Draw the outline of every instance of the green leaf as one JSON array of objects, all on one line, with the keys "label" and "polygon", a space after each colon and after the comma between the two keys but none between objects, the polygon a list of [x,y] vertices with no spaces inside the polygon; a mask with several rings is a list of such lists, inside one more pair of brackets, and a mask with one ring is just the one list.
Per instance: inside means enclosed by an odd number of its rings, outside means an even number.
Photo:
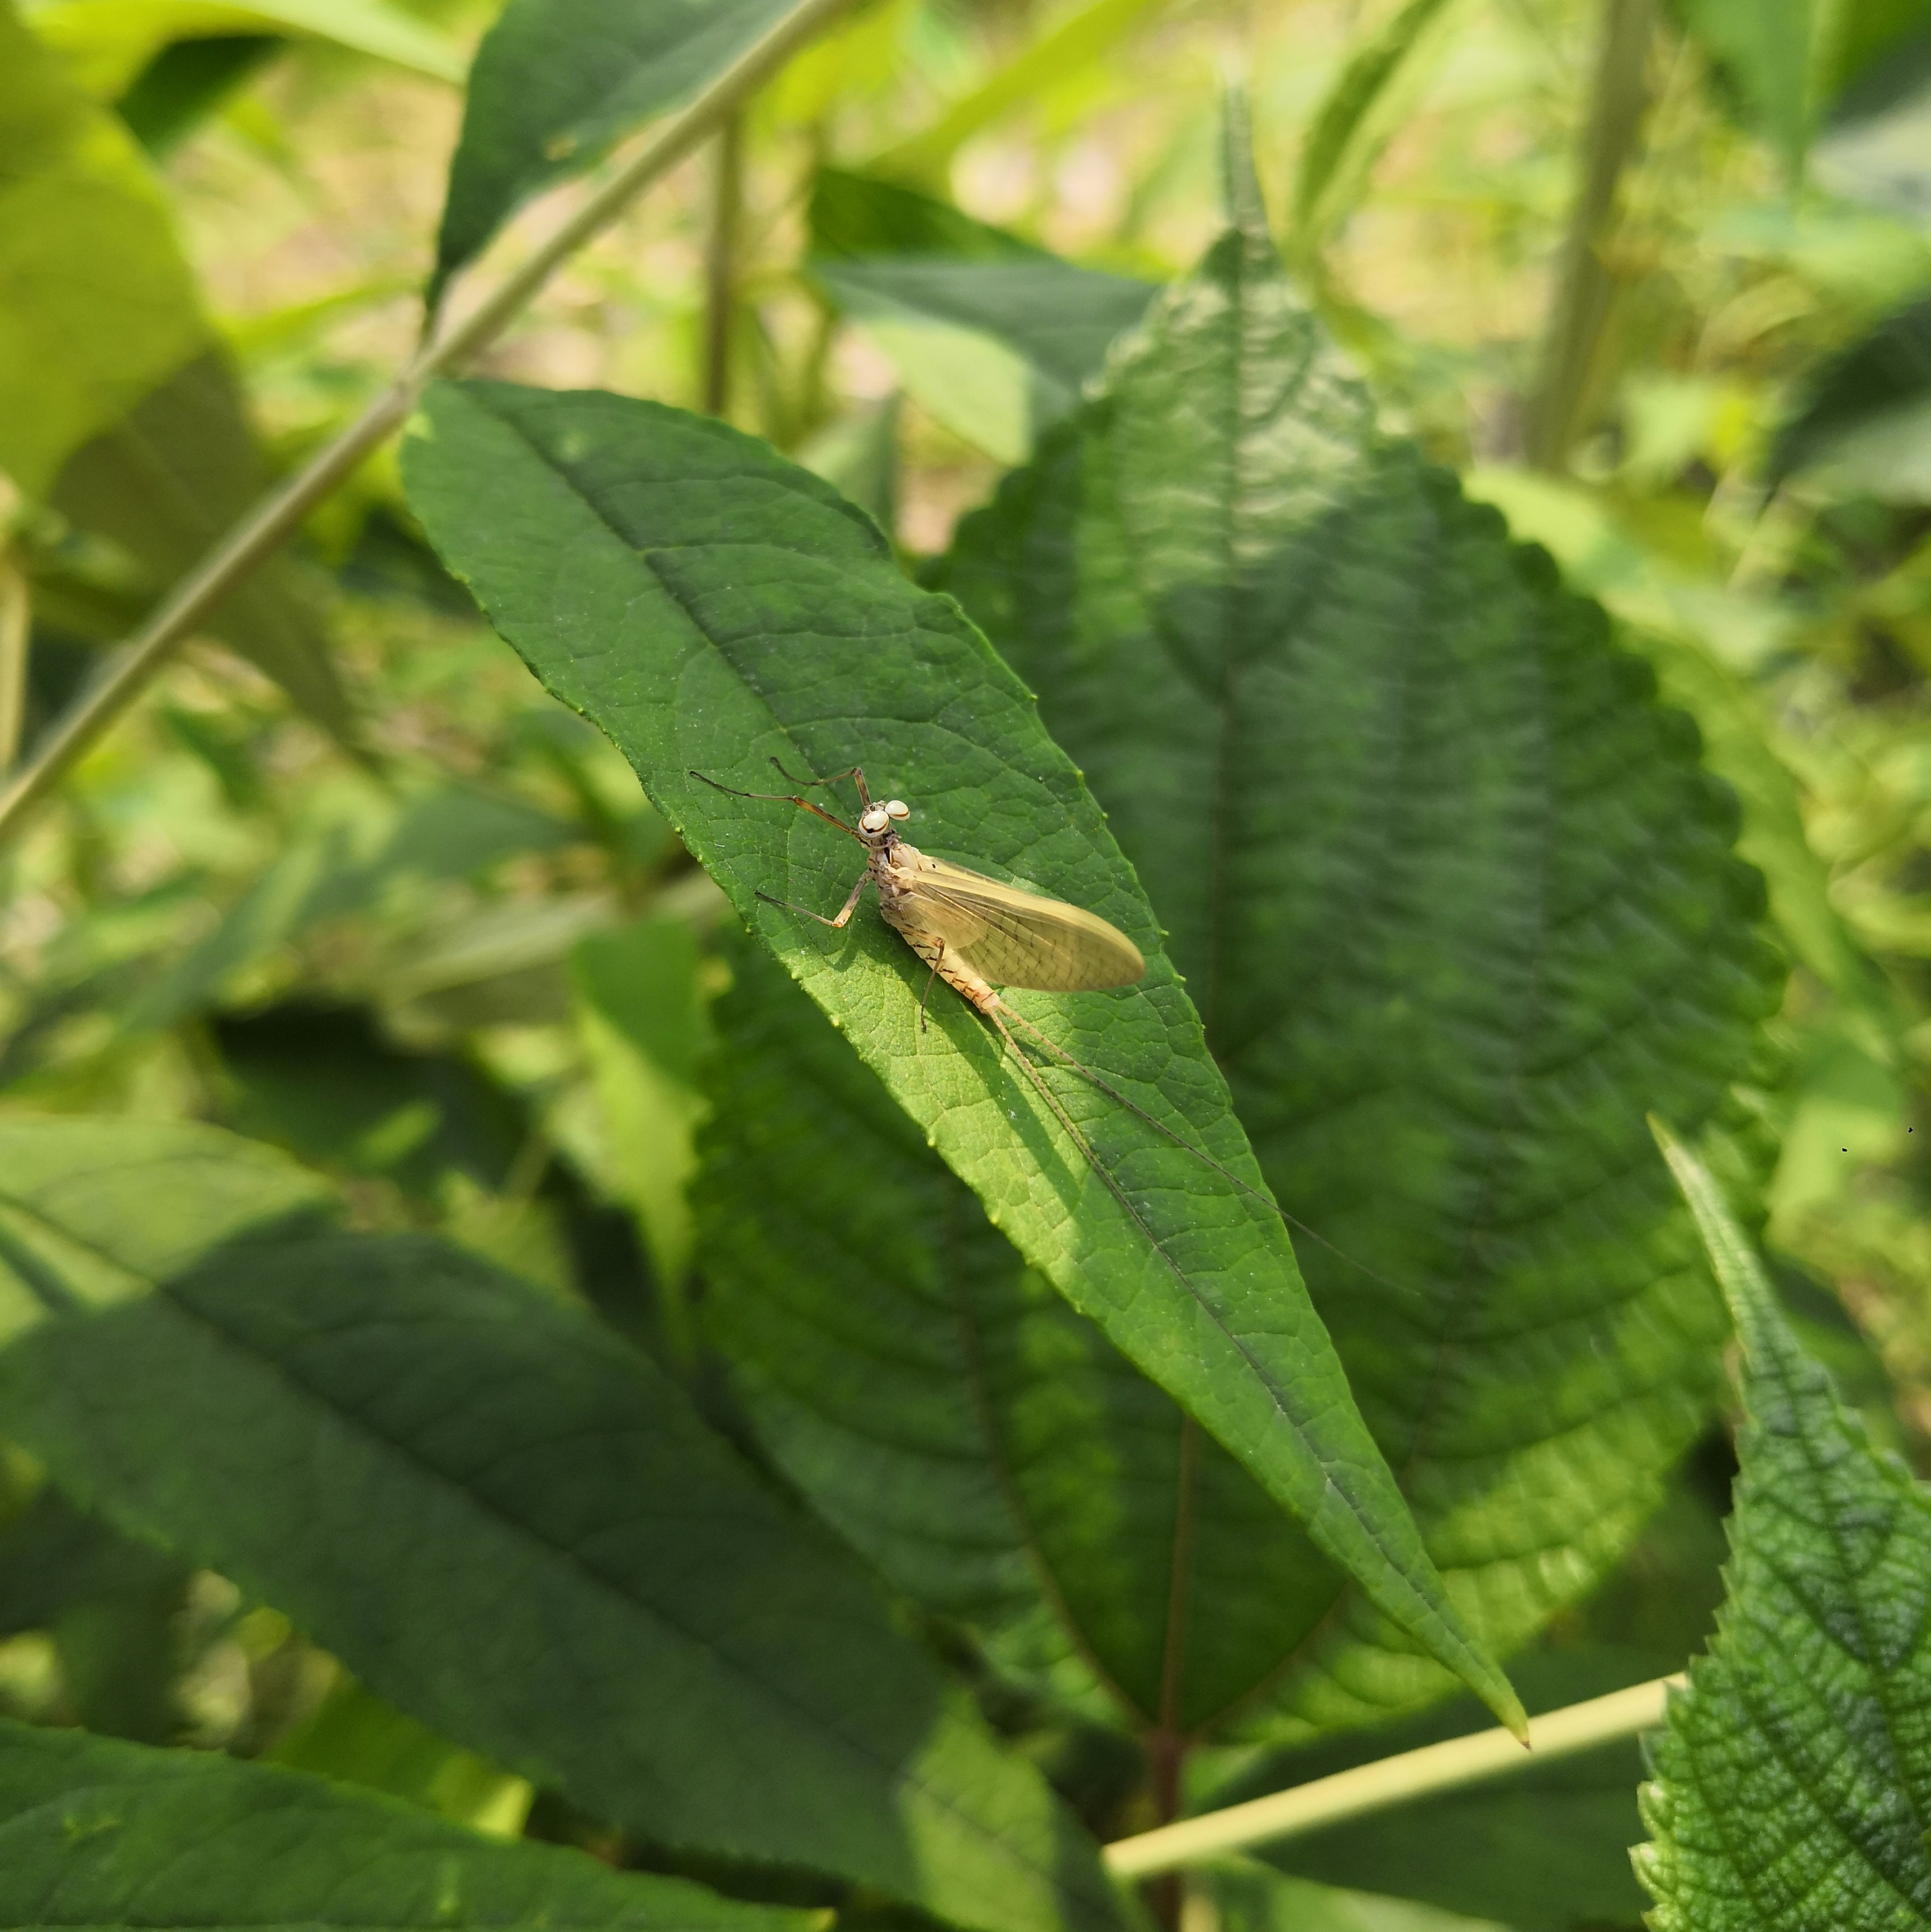
[{"label": "green leaf", "polygon": [[1897,1459],[1875,1454],[1825,1372],[1801,1352],[1780,1310],[1759,1258],[1705,1166],[1659,1122],[1656,1135],[1700,1226],[1741,1336],[1744,1409],[1726,1604],[1710,1652],[1691,1666],[1688,1689],[1672,1700],[1667,1727],[1653,1742],[1642,1808],[1652,1842],[1638,1853],[1638,1870],[1658,1902],[1649,1923],[1661,1932],[1809,1932],[1823,1924],[1855,1932],[1918,1927],[1931,1917],[1931,1858],[1923,1821],[1931,1814],[1931,1640],[1927,1640],[1927,1577],[1931,1577],[1931,1498]]},{"label": "green leaf", "polygon": [[[1479,1919],[1499,1921],[1515,1932],[1570,1932],[1576,1925],[1636,1924],[1647,1900],[1631,1870],[1628,1848],[1642,1836],[1636,1793],[1643,1768],[1639,1742],[1633,1736],[1538,1766],[1532,1755],[1505,1777],[1441,1792],[1257,1850],[1259,1856],[1281,1871],[1332,1886],[1416,1900]],[[1213,1796],[1216,1809],[1488,1727],[1485,1712],[1464,1696],[1418,1718],[1267,1757]],[[1525,1654],[1512,1660],[1512,1677],[1535,1716],[1669,1673],[1684,1660],[1620,1650],[1591,1648]]]},{"label": "green leaf", "polygon": [[1428,74],[1430,59],[1444,48],[1458,0],[1409,0],[1354,52],[1315,116],[1303,147],[1295,181],[1292,215],[1297,247],[1312,250],[1331,233],[1358,200],[1370,171],[1405,116]]},{"label": "green leaf", "polygon": [[25,12],[43,40],[63,55],[79,83],[97,99],[116,99],[165,48],[202,38],[283,35],[319,39],[446,81],[460,81],[463,69],[460,54],[448,40],[388,0],[27,0]]},{"label": "green leaf", "polygon": [[0,1927],[48,1932],[53,1928],[237,1928],[237,1932],[462,1932],[462,1928],[545,1927],[628,1932],[805,1932],[807,1915],[730,1902],[682,1880],[614,1872],[577,1850],[529,1843],[497,1844],[394,1799],[352,1791],[325,1780],[199,1752],[159,1750],[0,1720]]},{"label": "green leaf", "polygon": [[0,1337],[13,1337],[49,1313],[112,1306],[143,1293],[244,1229],[321,1208],[328,1198],[321,1182],[280,1154],[208,1127],[181,1124],[10,1114],[0,1118]]},{"label": "green leaf", "polygon": [[1047,736],[1027,693],[951,602],[907,584],[874,524],[814,478],[718,422],[619,398],[470,383],[433,388],[403,455],[409,499],[440,552],[553,693],[601,726],[630,759],[655,805],[727,892],[741,916],[822,1004],[1030,1261],[1241,1459],[1401,1627],[1511,1715],[1513,1696],[1445,1600],[1357,1412],[1275,1216],[1228,1178],[1075,1082],[1063,1094],[1110,1177],[1096,1177],[974,1014],[945,999],[921,1031],[914,956],[875,920],[862,920],[840,940],[757,895],[835,908],[859,866],[831,828],[787,806],[732,798],[689,773],[763,790],[777,754],[795,771],[838,771],[856,756],[931,819],[930,844],[1006,871],[1114,920],[1149,958],[1147,979],[1131,993],[1014,996],[1015,1009],[1120,1084],[1138,1106],[1243,1178],[1254,1173],[1243,1134],[1132,874],[1072,765]]},{"label": "green leaf", "polygon": [[1160,0],[1090,0],[1089,4],[1054,24],[941,115],[932,125],[877,156],[869,165],[873,172],[919,182],[942,180],[956,150],[976,133],[1009,113],[1032,105],[1084,69],[1126,36]]},{"label": "green leaf", "polygon": [[[1690,721],[1656,704],[1648,667],[1615,646],[1600,609],[1561,592],[1546,555],[1519,548],[1409,442],[1380,434],[1372,404],[1285,278],[1263,233],[1231,234],[1109,361],[1107,386],[961,532],[942,577],[1027,680],[1092,782],[1159,912],[1276,1196],[1311,1230],[1302,1259],[1357,1396],[1459,1603],[1498,1651],[1513,1647],[1606,1571],[1651,1509],[1713,1399],[1723,1320],[1686,1216],[1646,1154],[1643,1109],[1660,1094],[1697,1130],[1749,1121],[1735,1084],[1750,1075],[1783,970],[1759,930],[1762,882],[1732,855],[1735,801],[1699,769]],[[1283,1709],[1325,1724],[1425,1695],[1432,1676],[1353,1600],[1309,1620],[1278,1689]]]},{"label": "green leaf", "polygon": [[[907,389],[937,419],[995,454],[1024,452],[1034,432],[1070,411],[1114,339],[1142,314],[1156,289],[1146,281],[1080,268],[907,188],[829,169],[817,176],[811,208],[811,274],[849,316],[866,327],[895,362]],[[994,388],[993,401],[970,385],[975,344],[960,342],[961,332],[998,344],[1021,360],[1020,370],[995,362],[981,384]],[[998,391],[1001,376],[1007,388],[1025,388],[1009,398]],[[1024,414],[1002,431],[987,426]]]},{"label": "green leaf", "polygon": [[285,40],[273,34],[243,34],[179,40],[163,47],[149,60],[115,102],[115,110],[145,151],[158,159],[167,154],[286,46]]},{"label": "green leaf", "polygon": [[706,1333],[733,1363],[733,1384],[769,1453],[817,1508],[898,1587],[978,1631],[998,1664],[1116,1723],[1194,1732],[1222,1718],[1267,1683],[1337,1578],[1248,1472],[1026,1264],[828,1022],[775,964],[744,946],[733,958],[734,984],[717,1010],[724,1045],[710,1064],[713,1108],[698,1194]]},{"label": "green leaf", "polygon": [[163,199],[131,136],[115,117],[94,106],[64,75],[59,60],[22,25],[10,0],[0,0],[0,464],[25,496],[40,498],[70,452],[110,424],[204,345],[208,332]]},{"label": "green leaf", "polygon": [[691,1236],[687,1187],[696,1165],[693,1136],[703,1106],[697,1089],[697,1064],[705,1043],[705,1013],[697,984],[698,957],[695,934],[686,920],[658,918],[580,940],[571,956],[571,971],[579,1031],[592,1071],[607,1143],[607,1191],[628,1205],[637,1219],[658,1282],[673,1294],[688,1266]]},{"label": "green leaf", "polygon": [[471,71],[461,135],[453,161],[427,300],[433,308],[451,276],[477,255],[517,206],[544,188],[594,165],[613,143],[649,118],[675,105],[727,66],[790,10],[787,0],[511,0],[481,44]]},{"label": "green leaf", "polygon": [[[269,479],[247,418],[246,404],[225,355],[211,350],[176,370],[122,417],[79,448],[63,466],[49,495],[53,506],[80,528],[111,538],[166,586],[186,573],[263,494]],[[318,586],[286,556],[262,564],[211,613],[202,627],[279,682],[301,707],[340,737],[351,734],[352,712],[331,656]]]},{"label": "green leaf", "polygon": [[967,1703],[901,1634],[847,1556],[703,1427],[679,1388],[604,1328],[463,1252],[428,1239],[343,1235],[312,1226],[258,1231],[105,1314],[46,1323],[0,1354],[0,1422],[76,1499],[281,1609],[376,1694],[437,1732],[656,1843],[847,1877],[967,1927],[1106,1930],[1123,1918],[1093,1845],[1029,1766],[999,1752]]},{"label": "green leaf", "polygon": [[450,1744],[351,1680],[339,1683],[310,1716],[276,1742],[271,1761],[289,1770],[305,1771],[381,1790],[427,1807],[458,1822],[510,1838],[520,1834],[532,1796],[529,1785],[478,1756]]},{"label": "green leaf", "polygon": [[1847,440],[1892,416],[1921,411],[1931,400],[1931,295],[1907,304],[1881,321],[1870,332],[1828,362],[1812,376],[1796,409],[1777,432],[1765,481],[1773,488],[1794,472],[1840,453]]},{"label": "green leaf", "polygon": [[1681,0],[1684,20],[1692,33],[1700,40],[1734,91],[1746,118],[1780,152],[1792,181],[1801,176],[1813,120],[1813,76],[1816,26],[1814,0]]}]

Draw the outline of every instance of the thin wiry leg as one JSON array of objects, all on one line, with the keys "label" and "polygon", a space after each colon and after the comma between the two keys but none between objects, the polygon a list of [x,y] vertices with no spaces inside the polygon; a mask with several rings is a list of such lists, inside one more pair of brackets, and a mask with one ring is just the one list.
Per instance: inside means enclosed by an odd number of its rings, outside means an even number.
[{"label": "thin wiry leg", "polygon": [[1392,1280],[1363,1264],[1162,1120],[1141,1107],[1010,1006],[1005,1006],[1005,1012],[1054,1058],[1072,1070],[1174,1143],[1228,1180],[1237,1188],[1359,1273],[1382,1286],[1404,1294],[1413,1292],[1405,1285]]},{"label": "thin wiry leg", "polygon": [[811,909],[782,901],[759,890],[755,891],[755,896],[763,902],[807,916],[835,930],[844,928],[852,916],[871,874],[868,868],[858,879],[839,913],[833,917],[820,914]]},{"label": "thin wiry leg", "polygon": [[828,787],[847,779],[855,780],[862,804],[868,806],[870,800],[862,770],[855,766],[847,770],[826,778],[811,777],[801,779],[789,772],[774,754],[769,760],[787,781],[808,788],[821,786]]},{"label": "thin wiry leg", "polygon": [[943,958],[946,942],[942,938],[940,942],[938,954],[931,963],[931,969],[921,996],[919,1010],[919,1026],[922,1034],[928,1030],[926,1009],[928,998],[933,984],[938,974],[940,963]]},{"label": "thin wiry leg", "polygon": [[811,801],[795,795],[761,794],[727,786],[691,768],[687,774],[727,794],[755,800],[789,802],[814,814],[863,844],[862,836],[855,829]]}]

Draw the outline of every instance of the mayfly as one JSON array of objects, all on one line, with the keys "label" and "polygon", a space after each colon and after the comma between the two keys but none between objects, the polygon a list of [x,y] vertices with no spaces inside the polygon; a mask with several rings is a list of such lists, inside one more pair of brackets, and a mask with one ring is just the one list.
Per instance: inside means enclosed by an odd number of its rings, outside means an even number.
[{"label": "mayfly", "polygon": [[693,770],[689,776],[735,796],[790,804],[815,814],[863,844],[868,862],[839,912],[829,916],[757,891],[758,898],[841,930],[851,920],[868,883],[877,889],[881,916],[930,968],[920,1001],[920,1025],[934,980],[943,979],[997,1030],[1018,1066],[1104,1184],[1137,1222],[1141,1218],[1015,1039],[1007,1022],[1015,1024],[1050,1054],[1284,1219],[1292,1220],[1269,1198],[1135,1102],[1041,1031],[1000,998],[997,986],[1066,992],[1127,987],[1144,977],[1146,962],[1134,943],[1106,920],[1082,908],[1017,888],[919,850],[898,830],[911,813],[902,800],[872,800],[862,770],[856,767],[827,778],[797,779],[774,757],[780,775],[806,789],[853,781],[862,806],[856,828],[802,796],[738,790]]}]

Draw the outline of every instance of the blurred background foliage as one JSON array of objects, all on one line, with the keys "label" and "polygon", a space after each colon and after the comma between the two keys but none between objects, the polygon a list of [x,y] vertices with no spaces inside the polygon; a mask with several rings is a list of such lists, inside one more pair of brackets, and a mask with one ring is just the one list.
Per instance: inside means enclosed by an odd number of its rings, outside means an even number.
[{"label": "blurred background foliage", "polygon": [[[1261,183],[1288,260],[1405,426],[1622,620],[1744,802],[1744,838],[1795,968],[1780,1023],[1782,1156],[1766,1197],[1768,1240],[1810,1344],[1837,1369],[1877,1433],[1931,1474],[1930,1151],[1918,1140],[1931,1032],[1931,6],[1917,0],[869,0],[788,68],[733,129],[577,259],[485,360],[487,371],[552,386],[598,386],[720,412],[828,476],[876,513],[915,568],[1073,400],[1110,339],[1219,228],[1218,91],[1233,76],[1251,92]],[[340,1181],[364,1227],[433,1228],[605,1314],[698,1382],[690,1208],[711,1000],[730,983],[721,902],[596,732],[545,698],[421,542],[385,452],[314,515],[295,550],[236,599],[0,860],[0,1108],[206,1119],[282,1145]],[[32,746],[110,644],[256,493],[354,415],[412,346],[467,58],[493,10],[470,0],[31,0],[0,26],[9,134],[39,170],[0,167],[0,278],[32,275],[3,237],[28,194],[83,180],[99,221],[69,237],[76,264],[115,262],[59,314],[64,388],[32,340],[1,340],[0,765]],[[0,1541],[0,1708],[154,1740],[181,1737],[340,1770],[514,1830],[529,1792],[382,1709],[269,1612],[106,1536],[15,1466]],[[1638,1555],[1663,1567],[1708,1527],[1688,1504]],[[513,265],[556,217],[550,202],[511,221],[489,259]],[[1119,1780],[1102,1745],[1062,1737],[1040,1751],[1088,1757],[1096,1804]]]}]

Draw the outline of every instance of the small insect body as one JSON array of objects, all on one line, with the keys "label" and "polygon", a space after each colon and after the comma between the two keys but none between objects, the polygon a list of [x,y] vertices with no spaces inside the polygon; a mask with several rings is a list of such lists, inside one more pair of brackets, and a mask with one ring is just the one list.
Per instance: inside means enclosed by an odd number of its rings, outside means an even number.
[{"label": "small insect body", "polygon": [[1018,1068],[1100,1180],[1175,1273],[1185,1276],[1013,1035],[1009,1021],[1049,1056],[1231,1183],[1236,1189],[1369,1279],[1405,1293],[1402,1285],[1367,1267],[1132,1100],[1042,1032],[1000,998],[997,987],[1066,992],[1126,988],[1144,977],[1146,962],[1132,940],[1096,914],[1013,886],[918,850],[898,830],[911,814],[902,800],[871,800],[862,771],[856,766],[828,778],[795,779],[775,757],[771,761],[786,778],[808,789],[852,781],[862,808],[856,828],[799,794],[743,792],[692,770],[688,775],[732,796],[792,804],[821,818],[865,846],[868,862],[837,915],[827,916],[758,891],[757,898],[838,930],[850,922],[867,883],[877,888],[882,916],[931,969],[919,1004],[922,1030],[933,980],[943,979],[995,1028]]},{"label": "small insect body", "polygon": [[1012,1032],[1009,1021],[1049,1054],[1282,1219],[1289,1219],[1271,1199],[1136,1103],[1034,1026],[1000,996],[997,987],[1062,992],[1126,988],[1144,977],[1146,962],[1131,939],[1096,914],[1009,885],[917,850],[899,833],[910,808],[898,798],[874,802],[858,767],[826,778],[796,779],[774,758],[781,775],[807,789],[852,781],[862,807],[855,828],[801,795],[743,792],[694,770],[689,775],[733,796],[792,804],[827,821],[865,846],[868,862],[838,913],[830,916],[758,891],[760,898],[840,930],[850,921],[868,883],[877,887],[882,917],[931,968],[919,1005],[921,1028],[933,980],[943,979],[997,1030],[1017,1065],[1097,1176],[1137,1223],[1146,1223]]}]

